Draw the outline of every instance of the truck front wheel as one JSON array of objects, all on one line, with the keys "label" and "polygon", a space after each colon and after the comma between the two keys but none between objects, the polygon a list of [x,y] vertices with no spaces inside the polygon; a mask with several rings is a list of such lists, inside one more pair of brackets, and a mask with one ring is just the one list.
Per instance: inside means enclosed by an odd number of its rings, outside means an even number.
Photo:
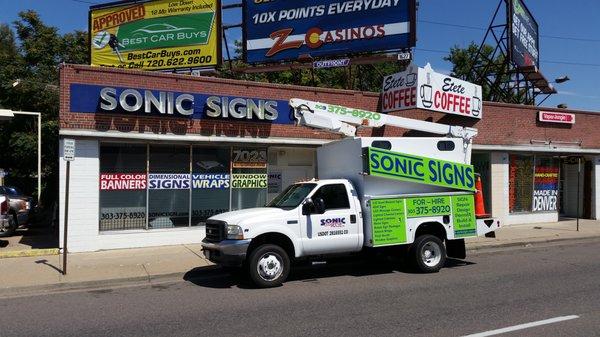
[{"label": "truck front wheel", "polygon": [[268,244],[263,244],[252,251],[248,261],[249,274],[254,284],[262,288],[274,287],[282,284],[288,277],[290,269],[290,260],[284,249],[276,245]]},{"label": "truck front wheel", "polygon": [[410,249],[409,254],[416,268],[420,271],[426,273],[434,273],[439,271],[444,266],[446,258],[446,251],[443,243],[437,236],[426,234],[428,235],[422,235],[416,238]]}]

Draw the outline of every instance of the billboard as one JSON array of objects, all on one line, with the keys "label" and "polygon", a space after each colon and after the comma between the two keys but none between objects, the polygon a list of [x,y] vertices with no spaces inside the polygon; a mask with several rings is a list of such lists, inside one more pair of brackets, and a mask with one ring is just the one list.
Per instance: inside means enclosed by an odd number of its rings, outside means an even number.
[{"label": "billboard", "polygon": [[533,66],[539,67],[539,30],[538,25],[531,13],[525,5],[522,0],[512,0],[508,2],[509,4],[509,18],[510,40],[510,51],[512,60],[518,67]]},{"label": "billboard", "polygon": [[262,63],[297,60],[301,56],[309,56],[313,58],[319,58],[351,54],[405,49],[415,46],[415,25],[416,7],[415,0],[356,0],[352,1],[332,0],[297,0],[293,1],[281,0],[244,0],[244,58],[247,63]]},{"label": "billboard", "polygon": [[220,63],[220,0],[186,0],[178,1],[158,0],[156,1],[129,1],[106,4],[90,7],[89,24],[91,64],[95,66],[115,67],[133,69],[155,70],[214,67]]},{"label": "billboard", "polygon": [[382,95],[381,99],[382,105],[382,112],[388,112],[416,108],[480,119],[482,118],[482,87],[478,85],[443,74],[435,72],[429,63],[423,68],[410,64],[405,71],[384,77]]}]

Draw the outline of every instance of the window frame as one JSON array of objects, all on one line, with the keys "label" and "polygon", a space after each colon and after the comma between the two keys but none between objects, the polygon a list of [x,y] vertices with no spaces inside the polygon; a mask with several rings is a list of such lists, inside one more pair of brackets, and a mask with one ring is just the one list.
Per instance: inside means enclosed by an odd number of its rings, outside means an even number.
[{"label": "window frame", "polygon": [[[345,198],[347,202],[348,207],[336,208],[328,208],[326,207],[324,211],[326,212],[330,210],[349,210],[352,208],[350,202],[350,200],[347,187],[345,184],[341,183],[334,183],[330,184],[322,185],[315,190],[311,195],[310,198],[315,198],[315,195],[320,192],[323,188],[327,187],[336,186],[342,186],[344,190]],[[325,199],[324,201],[324,202],[326,206]]]}]

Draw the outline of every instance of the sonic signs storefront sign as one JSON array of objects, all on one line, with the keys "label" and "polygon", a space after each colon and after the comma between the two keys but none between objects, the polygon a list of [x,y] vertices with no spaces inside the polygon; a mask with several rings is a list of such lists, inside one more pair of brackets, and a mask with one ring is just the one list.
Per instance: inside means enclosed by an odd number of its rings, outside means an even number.
[{"label": "sonic signs storefront sign", "polygon": [[115,87],[105,87],[92,85],[72,84],[71,89],[71,111],[81,113],[108,113],[156,116],[186,117],[196,119],[224,119],[269,122],[277,124],[294,124],[288,101],[229,96],[221,96],[193,93],[186,93]]},{"label": "sonic signs storefront sign", "polygon": [[292,1],[276,0],[244,0],[244,52],[246,63],[258,63],[296,60],[302,55],[309,55],[313,57],[321,57],[380,51],[406,49],[415,46],[415,25],[416,7],[415,0],[296,0]]},{"label": "sonic signs storefront sign", "polygon": [[429,64],[422,69],[410,64],[405,71],[384,77],[382,99],[382,112],[388,112],[416,108],[429,110],[481,119],[482,115],[482,90],[481,86],[442,74],[434,72]]}]

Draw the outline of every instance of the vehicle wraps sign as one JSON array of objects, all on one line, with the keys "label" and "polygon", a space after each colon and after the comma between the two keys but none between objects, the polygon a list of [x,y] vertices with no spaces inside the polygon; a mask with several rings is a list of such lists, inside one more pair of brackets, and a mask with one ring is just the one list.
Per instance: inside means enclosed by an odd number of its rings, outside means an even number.
[{"label": "vehicle wraps sign", "polygon": [[531,66],[535,66],[539,67],[539,28],[537,23],[528,9],[522,0],[511,0],[509,3],[509,11],[511,15],[509,19],[510,39],[511,44],[510,49],[513,62],[520,67]]},{"label": "vehicle wraps sign", "polygon": [[473,166],[459,163],[400,153],[370,147],[364,149],[365,166],[364,169],[366,173],[372,176],[381,177],[389,179],[425,184],[461,190],[471,191],[475,191],[475,179]]},{"label": "vehicle wraps sign", "polygon": [[192,189],[204,189],[208,190],[219,189],[228,189],[230,186],[230,173],[223,173],[221,174],[192,174]]},{"label": "vehicle wraps sign", "polygon": [[234,96],[221,96],[198,93],[188,93],[140,89],[136,88],[109,87],[81,84],[70,84],[70,111],[76,113],[119,114],[141,116],[182,117],[196,119],[229,120],[265,122],[279,124],[294,124],[294,119],[288,101]]},{"label": "vehicle wraps sign", "polygon": [[405,71],[385,77],[383,82],[382,105],[382,112],[388,112],[416,108],[482,119],[482,90],[481,86],[443,74],[435,72],[428,63],[423,69],[410,64]]},{"label": "vehicle wraps sign", "polygon": [[91,6],[89,29],[90,35],[91,65],[152,70],[207,67],[213,67],[218,64],[221,39],[219,33],[220,2],[216,0],[157,0],[153,1],[119,3],[116,7],[112,4]]},{"label": "vehicle wraps sign", "polygon": [[145,190],[147,186],[147,175],[144,173],[101,173],[100,176],[100,190],[105,191],[128,190]]},{"label": "vehicle wraps sign", "polygon": [[455,239],[477,235],[476,226],[476,220],[474,208],[474,198],[472,194],[464,195],[419,197],[382,199],[374,199],[370,200],[372,235],[373,245],[377,246],[407,243],[407,220],[416,218],[427,217],[452,216]]},{"label": "vehicle wraps sign", "polygon": [[406,219],[404,199],[372,199],[370,203],[371,205],[372,242],[373,246],[378,246],[405,243],[407,242],[406,233]]},{"label": "vehicle wraps sign", "polygon": [[298,0],[294,1],[274,0],[270,1],[244,0],[244,54],[247,63],[258,63],[296,60],[303,54],[315,58],[370,52],[406,49],[415,46],[415,25],[416,7],[415,0]]},{"label": "vehicle wraps sign", "polygon": [[552,165],[554,164],[552,159],[548,159],[543,162],[536,161],[534,176],[534,180],[533,203],[532,208],[533,212],[546,212],[557,211],[558,197],[559,169],[558,165]]},{"label": "vehicle wraps sign", "polygon": [[477,228],[474,201],[474,195],[461,195],[459,196],[452,196],[452,209],[454,233],[455,238],[468,237],[477,235]]},{"label": "vehicle wraps sign", "polygon": [[552,123],[569,124],[575,124],[575,114],[568,113],[552,112],[543,111],[539,111],[539,121],[542,122]]},{"label": "vehicle wraps sign", "polygon": [[236,174],[232,174],[232,179],[231,184],[232,188],[237,189],[266,189],[268,186],[268,179],[267,174],[254,174],[238,173]]},{"label": "vehicle wraps sign", "polygon": [[149,189],[153,190],[172,189],[190,189],[190,174],[148,174],[148,183]]}]

